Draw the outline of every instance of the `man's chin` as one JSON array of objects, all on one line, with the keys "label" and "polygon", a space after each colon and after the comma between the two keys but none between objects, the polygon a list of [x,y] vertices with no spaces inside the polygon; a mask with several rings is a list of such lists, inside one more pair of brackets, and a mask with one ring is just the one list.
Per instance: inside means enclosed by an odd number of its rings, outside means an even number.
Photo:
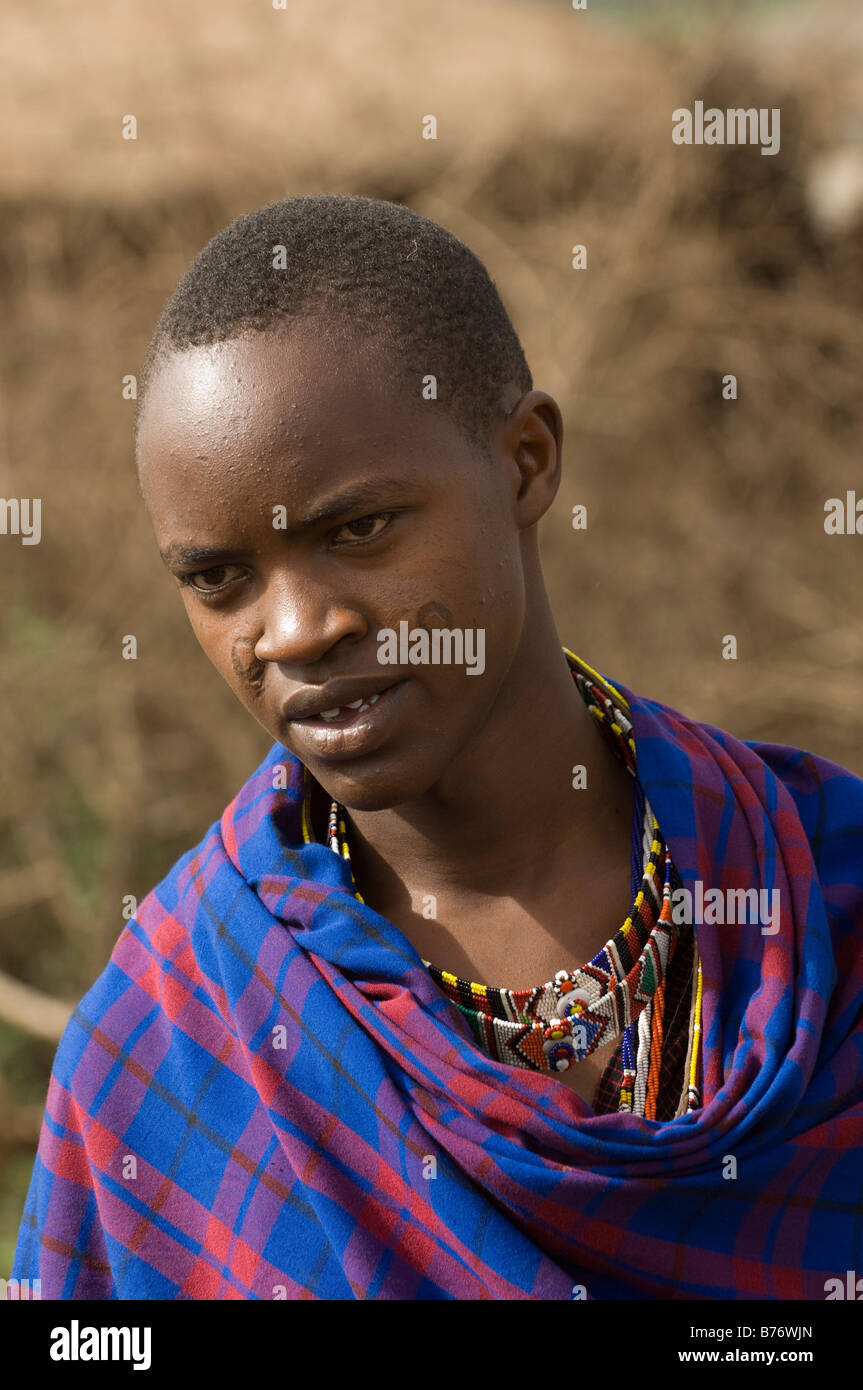
[{"label": "man's chin", "polygon": [[[327,776],[327,794],[347,810],[361,813],[391,810],[415,801],[426,793],[439,777],[441,773],[427,772],[408,775],[402,770],[389,772],[377,767],[366,774],[351,776],[345,771],[340,777]],[[320,785],[326,785],[319,777]]]}]

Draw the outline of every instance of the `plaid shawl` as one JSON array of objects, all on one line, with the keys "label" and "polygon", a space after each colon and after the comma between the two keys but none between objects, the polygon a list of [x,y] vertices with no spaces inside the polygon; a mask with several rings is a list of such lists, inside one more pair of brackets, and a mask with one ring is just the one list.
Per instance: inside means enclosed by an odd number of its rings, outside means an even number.
[{"label": "plaid shawl", "polygon": [[686,886],[781,890],[780,930],[768,935],[757,925],[696,926],[704,977],[704,1107],[664,1124],[624,1114],[597,1115],[553,1076],[499,1064],[475,1047],[466,1020],[438,989],[405,935],[351,895],[349,867],[325,846],[301,843],[302,764],[277,743],[222,816],[146,898],[123,931],[104,972],[78,1006],[57,1049],[38,1152],[18,1240],[13,1277],[40,1279],[43,1299],[316,1299],[825,1298],[825,1281],[863,1270],[863,953],[863,780],[824,758],[791,747],[740,740],[614,683],[630,701],[640,776]]}]

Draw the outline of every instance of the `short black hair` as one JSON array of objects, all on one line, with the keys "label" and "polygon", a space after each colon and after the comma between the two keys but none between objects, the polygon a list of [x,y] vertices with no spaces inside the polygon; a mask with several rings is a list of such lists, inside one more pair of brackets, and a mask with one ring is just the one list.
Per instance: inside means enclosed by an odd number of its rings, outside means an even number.
[{"label": "short black hair", "polygon": [[[288,197],[237,218],[206,245],[184,274],[162,312],[149,345],[139,380],[135,436],[150,382],[165,356],[195,346],[216,343],[323,313],[331,313],[341,325],[374,335],[392,353],[394,374],[415,390],[419,402],[423,376],[436,377],[438,399],[471,439],[485,449],[493,419],[501,411],[504,391],[513,382],[521,395],[534,387],[520,341],[489,273],[474,253],[447,229],[402,204],[356,195],[319,194]],[[284,247],[283,270],[273,267],[278,247]]]}]

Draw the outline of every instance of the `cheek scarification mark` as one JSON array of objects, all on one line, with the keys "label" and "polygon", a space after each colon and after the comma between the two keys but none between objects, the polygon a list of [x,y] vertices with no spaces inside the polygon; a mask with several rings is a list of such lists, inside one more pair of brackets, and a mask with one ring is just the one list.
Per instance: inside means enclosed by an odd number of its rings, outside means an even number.
[{"label": "cheek scarification mark", "polygon": [[254,653],[254,642],[247,638],[241,638],[234,642],[231,655],[233,669],[241,681],[256,695],[260,695],[263,688],[266,669],[266,663],[257,658]]},{"label": "cheek scarification mark", "polygon": [[424,605],[417,613],[414,623],[415,627],[429,630],[442,627],[451,629],[454,625],[453,615],[444,603],[437,601],[433,601]]}]

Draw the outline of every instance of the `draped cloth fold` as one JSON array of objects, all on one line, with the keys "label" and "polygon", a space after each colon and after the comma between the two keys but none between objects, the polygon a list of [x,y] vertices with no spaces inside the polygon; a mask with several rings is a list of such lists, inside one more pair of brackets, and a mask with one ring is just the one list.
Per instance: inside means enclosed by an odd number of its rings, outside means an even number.
[{"label": "draped cloth fold", "polygon": [[778,931],[754,923],[694,923],[703,971],[703,1104],[665,1123],[621,1113],[599,1115],[554,1076],[498,1063],[475,1046],[467,1020],[439,990],[410,942],[395,926],[352,895],[349,864],[302,837],[303,766],[278,743],[203,838],[145,898],[65,1030],[54,1061],[40,1142],[18,1240],[12,1277],[40,1281],[43,1299],[423,1299],[825,1299],[828,1283],[863,1265],[863,780],[826,759],[788,746],[744,741],[612,682],[629,701],[641,781],[685,887],[778,891]]}]

